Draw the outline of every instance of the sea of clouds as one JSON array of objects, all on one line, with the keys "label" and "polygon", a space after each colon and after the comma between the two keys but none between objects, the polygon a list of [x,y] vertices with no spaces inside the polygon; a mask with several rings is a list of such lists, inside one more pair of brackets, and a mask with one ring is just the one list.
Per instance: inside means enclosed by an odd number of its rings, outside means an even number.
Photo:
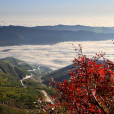
[{"label": "sea of clouds", "polygon": [[14,57],[22,60],[28,62],[26,63],[35,64],[46,66],[49,68],[53,69],[53,70],[61,68],[66,66],[70,64],[72,64],[73,59],[77,57],[78,56],[73,45],[77,47],[75,48],[78,48],[78,44],[81,44],[83,48],[83,53],[90,57],[94,56],[96,52],[97,53],[100,52],[104,52],[106,53],[105,57],[113,61],[114,61],[114,45],[112,41],[111,40],[108,40],[104,41],[92,41],[74,42],[63,42],[52,45],[26,45],[12,46],[0,47],[0,58],[10,57]]}]

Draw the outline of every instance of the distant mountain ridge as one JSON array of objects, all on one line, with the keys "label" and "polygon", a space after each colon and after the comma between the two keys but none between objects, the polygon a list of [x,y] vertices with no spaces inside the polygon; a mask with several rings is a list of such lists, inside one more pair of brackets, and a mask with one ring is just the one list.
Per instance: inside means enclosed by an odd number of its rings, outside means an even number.
[{"label": "distant mountain ridge", "polygon": [[46,30],[44,29],[48,30],[46,29],[51,30],[62,30],[75,31],[82,31],[80,30],[87,31],[91,31],[97,33],[114,33],[114,27],[95,27],[80,25],[65,25],[59,24],[61,25],[49,26],[35,26],[40,29],[42,29]]},{"label": "distant mountain ridge", "polygon": [[113,40],[114,38],[114,27],[95,27],[83,26],[79,25],[75,26],[57,25],[59,26],[41,26],[33,27],[15,26],[4,26],[0,27],[0,46],[17,45],[24,45],[22,44],[31,45],[38,45],[53,44],[66,41],[91,41],[108,40]]}]

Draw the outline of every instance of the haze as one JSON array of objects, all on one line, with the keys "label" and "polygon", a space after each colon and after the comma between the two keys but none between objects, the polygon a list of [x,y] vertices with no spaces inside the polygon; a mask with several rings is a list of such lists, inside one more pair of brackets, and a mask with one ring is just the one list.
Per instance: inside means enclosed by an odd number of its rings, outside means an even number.
[{"label": "haze", "polygon": [[80,25],[99,26],[114,26],[114,4],[114,0],[0,0],[0,25],[24,25],[28,26],[45,25],[55,25],[60,24],[71,25],[82,24]]}]

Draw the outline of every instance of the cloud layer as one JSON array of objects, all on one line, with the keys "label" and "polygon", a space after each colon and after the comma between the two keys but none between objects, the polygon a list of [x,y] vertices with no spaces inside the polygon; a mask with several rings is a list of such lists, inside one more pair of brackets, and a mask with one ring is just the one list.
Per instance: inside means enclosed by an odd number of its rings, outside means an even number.
[{"label": "cloud layer", "polygon": [[77,48],[78,46],[78,44],[82,44],[83,48],[83,52],[90,57],[94,56],[96,52],[101,52],[101,51],[106,53],[106,58],[110,59],[110,60],[114,61],[114,46],[112,41],[111,40],[107,40],[107,41],[87,41],[81,42],[64,42],[53,45],[28,45],[14,46],[0,47],[0,58],[10,57],[14,57],[25,61],[31,64],[37,64],[47,66],[52,69],[58,69],[66,66],[70,64],[72,64],[72,60],[76,57],[77,57],[77,53],[72,45],[73,43]]}]

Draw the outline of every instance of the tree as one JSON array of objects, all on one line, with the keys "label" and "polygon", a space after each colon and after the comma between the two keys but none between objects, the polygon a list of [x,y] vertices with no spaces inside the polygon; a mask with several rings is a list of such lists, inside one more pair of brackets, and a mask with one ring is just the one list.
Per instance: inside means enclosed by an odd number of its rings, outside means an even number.
[{"label": "tree", "polygon": [[[43,107],[44,112],[53,113],[53,114],[64,113],[73,114],[71,113],[78,114],[88,114],[86,113],[93,114],[112,114],[113,112],[113,94],[114,94],[113,90],[114,86],[113,87],[114,80],[113,82],[114,74],[114,63],[104,58],[105,53],[100,53],[95,55],[94,57],[90,58],[83,54],[82,49],[82,47],[79,43],[79,49],[76,49],[75,47],[76,52],[77,50],[79,51],[78,58],[75,58],[73,61],[73,66],[70,70],[69,77],[70,75],[70,79],[69,81],[63,80],[63,83],[58,83],[53,79],[52,78],[52,82],[54,82],[56,91],[57,92],[55,96],[51,98],[54,100],[54,104],[48,104],[48,108],[46,104]],[[51,85],[51,82],[48,84]]]},{"label": "tree", "polygon": [[[113,87],[114,67],[114,63],[104,58],[104,53],[97,54],[93,57],[91,58],[85,57],[87,56],[83,54],[81,45],[79,45],[79,49],[75,49],[79,51],[79,57],[74,59],[73,62],[74,65],[73,66],[70,70],[69,76],[70,74],[70,79],[69,81],[63,80],[63,83],[55,83],[57,82],[53,80],[57,93],[55,97],[55,105],[51,106],[55,108],[55,112],[56,112],[63,113],[61,112],[70,113],[74,113],[78,114],[83,113],[81,114],[88,113],[93,113],[91,114],[98,113],[104,113],[108,114],[114,112],[112,111],[113,107]],[[102,59],[102,60],[99,59],[103,58]]]}]

